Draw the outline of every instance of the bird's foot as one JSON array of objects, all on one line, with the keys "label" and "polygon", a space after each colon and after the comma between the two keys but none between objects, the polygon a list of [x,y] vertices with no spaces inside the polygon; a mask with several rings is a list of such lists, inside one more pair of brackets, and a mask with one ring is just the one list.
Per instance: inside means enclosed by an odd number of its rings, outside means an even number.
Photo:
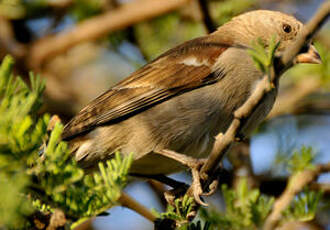
[{"label": "bird's foot", "polygon": [[[218,181],[217,179],[212,182],[209,187],[207,192],[204,192],[202,183],[201,182],[200,174],[200,170],[204,163],[205,163],[206,159],[197,159],[187,156],[183,154],[180,154],[170,150],[161,150],[157,152],[159,154],[177,161],[191,169],[192,175],[192,184],[188,190],[188,194],[191,194],[194,198],[196,203],[203,206],[208,206],[203,200],[202,202],[201,196],[209,196],[211,195],[215,192],[217,187]],[[177,195],[182,194],[182,192],[174,192],[172,191],[171,193],[167,195],[169,199],[168,201],[173,203],[173,201]],[[173,194],[174,194],[174,198],[173,199]]]},{"label": "bird's foot", "polygon": [[208,206],[208,204],[204,202],[201,198],[203,196],[210,196],[216,192],[218,184],[218,180],[217,178],[212,181],[207,189],[207,191],[204,191],[203,183],[201,182],[202,180],[200,176],[200,169],[203,165],[205,163],[205,159],[203,159],[195,165],[197,166],[196,167],[191,168],[192,176],[193,180],[192,181],[191,187],[189,188],[188,193],[192,194],[197,204],[204,206]]}]

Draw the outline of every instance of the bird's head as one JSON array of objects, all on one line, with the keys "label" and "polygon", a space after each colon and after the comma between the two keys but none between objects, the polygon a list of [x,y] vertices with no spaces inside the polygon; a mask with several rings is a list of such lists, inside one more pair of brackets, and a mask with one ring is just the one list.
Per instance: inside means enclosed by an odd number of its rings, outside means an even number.
[{"label": "bird's head", "polygon": [[[253,41],[260,39],[266,46],[274,35],[280,43],[277,52],[280,53],[284,50],[289,47],[295,42],[302,31],[304,26],[301,22],[294,17],[277,11],[261,10],[256,10],[245,13],[233,18],[233,19],[222,26],[213,34],[215,35],[218,33],[225,34],[225,37],[230,38],[233,43],[237,45],[250,46]],[[321,63],[320,57],[313,45],[309,45],[305,51],[296,57],[296,63]]]}]

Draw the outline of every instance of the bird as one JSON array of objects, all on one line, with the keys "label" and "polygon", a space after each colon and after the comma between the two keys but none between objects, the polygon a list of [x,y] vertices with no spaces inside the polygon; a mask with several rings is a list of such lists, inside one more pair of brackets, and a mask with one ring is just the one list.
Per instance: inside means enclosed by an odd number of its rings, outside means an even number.
[{"label": "bird", "polygon": [[[163,150],[170,150],[185,156],[201,159],[205,158],[209,155],[215,140],[215,136],[227,129],[233,119],[233,112],[241,106],[249,97],[264,74],[256,66],[248,52],[253,41],[259,40],[267,46],[271,38],[275,36],[280,44],[275,54],[279,55],[296,41],[303,29],[304,25],[294,17],[277,11],[261,10],[254,10],[235,17],[221,26],[215,32],[185,42],[165,52],[127,77],[93,100],[66,124],[61,138],[68,142],[72,154],[80,166],[87,171],[97,169],[97,163],[111,159],[117,151],[126,156],[132,153],[134,159],[129,173],[148,176],[157,175],[165,175],[185,170],[186,166],[175,160],[157,153]],[[278,91],[274,90],[261,103],[249,119],[242,131],[244,136],[248,136],[269,113],[274,103]],[[319,63],[320,58],[315,49],[310,44],[310,51],[297,55],[295,63]]]}]

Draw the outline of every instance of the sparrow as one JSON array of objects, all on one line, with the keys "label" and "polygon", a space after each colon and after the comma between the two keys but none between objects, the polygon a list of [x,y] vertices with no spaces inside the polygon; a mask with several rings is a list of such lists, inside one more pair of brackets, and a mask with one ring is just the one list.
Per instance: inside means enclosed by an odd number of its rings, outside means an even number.
[{"label": "sparrow", "polygon": [[[279,12],[263,10],[255,10],[235,17],[212,33],[183,43],[167,51],[126,78],[93,100],[65,125],[62,135],[62,139],[68,142],[73,155],[81,167],[87,170],[95,170],[99,162],[112,158],[117,150],[123,155],[133,154],[134,158],[130,171],[134,174],[145,175],[169,174],[183,170],[185,166],[174,160],[156,153],[165,149],[198,159],[207,157],[211,150],[217,134],[226,131],[233,118],[233,112],[241,106],[248,98],[264,75],[256,66],[248,52],[252,42],[260,39],[266,47],[273,35],[281,44],[277,50],[278,55],[295,42],[303,28],[303,24],[292,16]],[[249,135],[266,116],[270,112],[275,100],[277,93],[275,89],[263,100],[249,119],[242,131],[245,136]],[[315,49],[311,46],[308,52],[300,54],[296,57],[296,63],[320,63],[320,58]]]}]

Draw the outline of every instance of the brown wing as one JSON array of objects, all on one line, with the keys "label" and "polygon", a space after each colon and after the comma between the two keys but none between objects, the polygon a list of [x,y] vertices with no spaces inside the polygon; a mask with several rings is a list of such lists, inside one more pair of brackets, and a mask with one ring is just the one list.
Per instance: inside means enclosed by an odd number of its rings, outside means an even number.
[{"label": "brown wing", "polygon": [[202,37],[187,42],[175,48],[168,51],[150,63],[141,68],[119,83],[95,99],[75,116],[65,127],[62,136],[63,139],[70,139],[95,127],[107,123],[114,123],[140,112],[158,103],[160,103],[174,96],[218,81],[223,75],[220,70],[213,69],[213,66],[219,56],[228,48],[229,44],[216,43],[207,41],[207,37]]}]

